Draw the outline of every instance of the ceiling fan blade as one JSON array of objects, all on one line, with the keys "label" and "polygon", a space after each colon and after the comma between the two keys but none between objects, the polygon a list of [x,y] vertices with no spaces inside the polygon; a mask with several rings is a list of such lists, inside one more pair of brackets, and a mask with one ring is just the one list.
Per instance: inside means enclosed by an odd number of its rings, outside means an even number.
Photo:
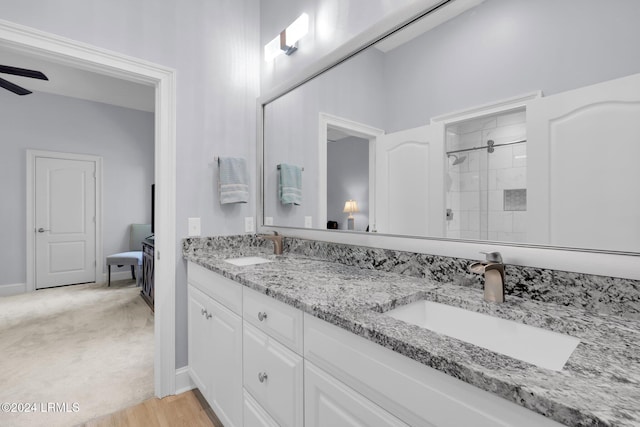
[{"label": "ceiling fan blade", "polygon": [[4,88],[18,95],[26,95],[32,93],[32,92],[19,86],[12,83],[4,79],[0,78],[0,87]]},{"label": "ceiling fan blade", "polygon": [[10,66],[0,65],[0,73],[10,74],[20,76],[26,77],[43,80],[48,80],[47,76],[43,74],[43,73],[39,71],[26,69],[15,67]]}]

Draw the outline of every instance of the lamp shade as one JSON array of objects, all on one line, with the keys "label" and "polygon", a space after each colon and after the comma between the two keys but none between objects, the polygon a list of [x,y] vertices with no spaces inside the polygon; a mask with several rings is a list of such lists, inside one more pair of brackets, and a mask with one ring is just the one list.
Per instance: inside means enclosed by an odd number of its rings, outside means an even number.
[{"label": "lamp shade", "polygon": [[359,212],[358,205],[357,207],[357,202],[354,200],[349,200],[345,202],[344,210],[343,211],[344,213],[348,213],[350,214],[355,212]]},{"label": "lamp shade", "polygon": [[309,17],[306,13],[302,13],[290,26],[286,28],[286,46],[294,46],[296,42],[306,35],[308,33],[309,23]]},{"label": "lamp shade", "polygon": [[266,61],[269,62],[276,58],[279,55],[284,53],[280,48],[280,36],[278,35],[272,40],[264,46],[264,56]]}]

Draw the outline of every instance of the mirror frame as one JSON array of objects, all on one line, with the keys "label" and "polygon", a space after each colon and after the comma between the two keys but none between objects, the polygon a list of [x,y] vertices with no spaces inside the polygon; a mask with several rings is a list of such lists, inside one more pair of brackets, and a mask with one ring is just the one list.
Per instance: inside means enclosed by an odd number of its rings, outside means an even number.
[{"label": "mirror frame", "polygon": [[[287,236],[334,243],[396,250],[467,259],[483,259],[480,251],[501,251],[505,263],[523,266],[640,280],[640,270],[638,266],[640,252],[631,252],[517,243],[398,235],[290,227],[264,224],[264,121],[266,105],[370,47],[382,39],[437,10],[461,0],[420,0],[399,10],[318,60],[286,82],[257,99],[257,130],[256,165],[258,191],[256,204],[257,232],[262,233],[277,232]],[[473,7],[485,0],[466,0]]]}]

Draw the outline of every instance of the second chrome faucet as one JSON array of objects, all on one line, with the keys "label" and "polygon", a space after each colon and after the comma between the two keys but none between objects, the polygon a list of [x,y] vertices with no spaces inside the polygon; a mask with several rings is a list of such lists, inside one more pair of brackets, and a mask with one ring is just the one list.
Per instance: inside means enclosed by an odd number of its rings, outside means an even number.
[{"label": "second chrome faucet", "polygon": [[477,274],[484,275],[485,282],[484,285],[484,301],[491,302],[501,303],[505,301],[505,289],[504,285],[505,279],[505,275],[504,266],[501,254],[498,252],[481,252],[486,255],[486,261],[474,263],[469,266],[470,271]]},{"label": "second chrome faucet", "polygon": [[258,238],[272,241],[274,245],[274,254],[277,255],[281,255],[283,252],[283,236],[278,234],[278,232],[274,231],[274,235],[258,235]]}]

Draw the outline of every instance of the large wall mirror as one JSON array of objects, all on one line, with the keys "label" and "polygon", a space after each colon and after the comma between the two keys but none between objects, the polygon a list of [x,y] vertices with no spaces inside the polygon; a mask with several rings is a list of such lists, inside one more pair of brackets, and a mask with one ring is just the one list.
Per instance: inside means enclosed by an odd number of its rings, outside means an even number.
[{"label": "large wall mirror", "polygon": [[[453,0],[263,106],[263,224],[276,226],[408,236],[548,246],[640,254],[640,57],[638,53],[640,2],[633,0]],[[302,184],[301,199],[283,199],[283,188]]]}]

